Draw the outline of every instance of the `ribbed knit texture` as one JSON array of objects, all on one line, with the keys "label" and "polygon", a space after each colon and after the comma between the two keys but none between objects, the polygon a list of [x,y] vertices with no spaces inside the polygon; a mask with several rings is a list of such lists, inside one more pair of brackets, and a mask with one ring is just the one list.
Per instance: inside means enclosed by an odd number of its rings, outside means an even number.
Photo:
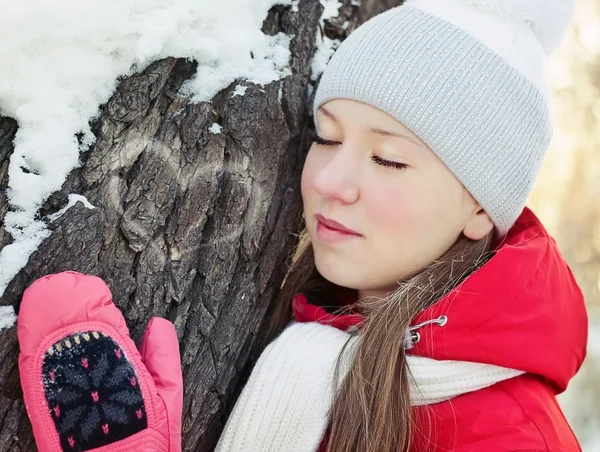
[{"label": "ribbed knit texture", "polygon": [[[354,336],[333,327],[313,322],[303,323],[292,322],[262,353],[228,420],[215,451],[220,452],[254,451],[259,452],[308,452],[317,450],[327,427],[327,413],[334,397],[333,376],[335,365],[345,343],[350,340],[347,354],[342,355],[341,378],[347,374],[359,336]],[[485,364],[451,361],[440,361],[408,355],[408,362],[414,380],[411,386],[412,405],[424,405],[445,401],[462,394],[484,388],[500,381],[520,375],[521,371]]]},{"label": "ribbed knit texture", "polygon": [[[537,177],[552,135],[552,127],[546,98],[531,80],[467,31],[416,7],[405,5],[387,11],[369,20],[350,35],[334,54],[322,77],[315,96],[314,109],[315,119],[319,107],[331,99],[342,98],[357,100],[376,107],[396,118],[416,134],[434,151],[490,216],[500,235],[505,234],[521,212]],[[506,40],[517,47],[519,38],[507,33]]]}]

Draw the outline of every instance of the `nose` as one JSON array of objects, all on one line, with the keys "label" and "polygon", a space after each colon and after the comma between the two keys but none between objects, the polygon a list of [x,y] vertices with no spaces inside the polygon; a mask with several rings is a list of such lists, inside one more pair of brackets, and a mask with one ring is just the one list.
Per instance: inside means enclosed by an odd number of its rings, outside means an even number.
[{"label": "nose", "polygon": [[346,152],[342,147],[335,151],[330,159],[317,171],[313,181],[315,190],[323,197],[339,201],[346,204],[350,204],[356,202],[359,197],[358,172],[358,166],[350,152]]}]

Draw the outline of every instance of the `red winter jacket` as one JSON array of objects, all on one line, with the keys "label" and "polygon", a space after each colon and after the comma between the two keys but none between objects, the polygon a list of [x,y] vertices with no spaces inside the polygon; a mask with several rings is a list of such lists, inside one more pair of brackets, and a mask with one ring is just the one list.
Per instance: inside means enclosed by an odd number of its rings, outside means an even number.
[{"label": "red winter jacket", "polygon": [[[554,396],[565,390],[570,379],[576,374],[585,357],[587,337],[587,318],[582,294],[568,266],[559,253],[556,244],[530,210],[525,209],[505,240],[496,248],[497,252],[482,268],[468,278],[462,286],[422,313],[414,320],[415,324],[444,315],[448,318],[446,326],[430,325],[420,330],[421,339],[410,353],[440,360],[460,360],[492,364],[526,371],[526,374],[439,404],[413,408],[417,425],[412,451],[418,452],[469,452],[473,451],[494,452],[523,451],[575,452],[581,449]],[[292,304],[297,321],[317,321],[344,329],[362,320],[359,315],[331,315],[313,298],[299,293]],[[325,450],[326,438],[320,450]]]}]

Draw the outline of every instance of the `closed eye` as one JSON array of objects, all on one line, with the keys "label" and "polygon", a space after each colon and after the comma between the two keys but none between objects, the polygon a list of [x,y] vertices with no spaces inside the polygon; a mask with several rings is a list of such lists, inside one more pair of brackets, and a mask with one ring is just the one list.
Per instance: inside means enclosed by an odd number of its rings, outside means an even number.
[{"label": "closed eye", "polygon": [[[388,167],[396,169],[405,169],[409,166],[402,163],[389,161],[381,158],[375,155],[371,157],[372,161],[379,165],[384,167]],[[323,138],[315,134],[313,140],[317,144],[325,146],[335,146],[341,143]]]},{"label": "closed eye", "polygon": [[334,146],[340,144],[339,142],[334,141],[325,139],[315,134],[313,140],[316,143],[320,145],[327,146]]},{"label": "closed eye", "polygon": [[381,166],[387,167],[391,167],[397,169],[405,169],[409,166],[403,163],[402,163],[385,160],[375,155],[371,157],[372,161]]}]

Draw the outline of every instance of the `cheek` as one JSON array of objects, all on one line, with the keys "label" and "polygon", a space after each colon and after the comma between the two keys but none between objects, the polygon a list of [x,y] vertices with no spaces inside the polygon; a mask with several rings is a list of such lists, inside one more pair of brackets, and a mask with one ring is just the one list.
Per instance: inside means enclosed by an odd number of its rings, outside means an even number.
[{"label": "cheek", "polygon": [[301,191],[303,198],[308,191],[309,187],[309,181],[312,177],[312,175],[310,165],[308,158],[307,159],[304,165],[301,176]]},{"label": "cheek", "polygon": [[303,202],[306,208],[307,201],[311,196],[314,192],[314,188],[312,186],[312,182],[314,175],[315,166],[314,164],[314,160],[309,152],[303,167],[301,178],[301,191]]},{"label": "cheek", "polygon": [[427,173],[414,173],[401,179],[388,190],[380,190],[383,196],[373,196],[372,203],[375,215],[392,228],[403,231],[415,231],[422,235],[429,231],[431,232],[441,226],[452,227],[464,213],[464,199],[462,186],[457,180],[442,173],[431,171]]},{"label": "cheek", "polygon": [[424,217],[427,213],[422,201],[422,193],[419,193],[418,188],[410,184],[400,184],[381,186],[374,180],[367,189],[363,191],[364,204],[366,208],[366,214],[369,222],[375,229],[375,235],[389,240],[388,234],[405,235],[421,229]]},{"label": "cheek", "polygon": [[301,177],[301,192],[303,205],[303,209],[307,226],[310,226],[312,220],[312,216],[315,212],[316,204],[318,201],[318,194],[314,186],[314,180],[317,174],[318,169],[322,164],[319,160],[318,156],[313,152],[309,151],[304,164]]},{"label": "cheek", "polygon": [[[401,179],[383,187],[381,182],[372,180],[367,191],[363,191],[365,198],[365,213],[368,219],[373,239],[373,251],[391,267],[398,266],[404,267],[399,274],[404,275],[438,257],[451,243],[459,232],[456,201],[457,195],[453,187],[441,186],[434,181],[427,181],[423,175],[415,173],[414,175],[403,174]],[[398,255],[403,256],[402,262],[398,262]]]}]

